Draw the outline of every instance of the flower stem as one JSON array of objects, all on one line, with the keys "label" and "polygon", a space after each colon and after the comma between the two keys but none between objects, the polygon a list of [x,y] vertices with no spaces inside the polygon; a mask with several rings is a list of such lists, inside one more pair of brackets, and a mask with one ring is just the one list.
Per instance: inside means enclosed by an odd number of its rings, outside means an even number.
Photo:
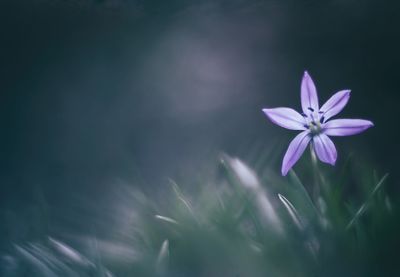
[{"label": "flower stem", "polygon": [[313,173],[314,183],[312,188],[312,192],[313,198],[316,204],[320,195],[320,184],[318,176],[318,172],[319,168],[318,167],[318,163],[315,151],[314,150],[312,143],[311,142],[310,147],[311,161],[313,169]]}]

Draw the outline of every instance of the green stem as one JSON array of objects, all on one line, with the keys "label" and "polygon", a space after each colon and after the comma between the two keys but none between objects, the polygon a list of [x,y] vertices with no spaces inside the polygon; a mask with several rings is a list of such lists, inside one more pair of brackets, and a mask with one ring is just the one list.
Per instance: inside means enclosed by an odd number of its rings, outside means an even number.
[{"label": "green stem", "polygon": [[313,146],[314,145],[310,144],[310,149],[311,159],[313,170],[313,175],[314,181],[312,189],[312,193],[314,201],[314,203],[319,203],[317,202],[320,195],[320,184],[318,176],[318,172],[319,168],[318,167],[318,163],[315,151],[314,152]]}]

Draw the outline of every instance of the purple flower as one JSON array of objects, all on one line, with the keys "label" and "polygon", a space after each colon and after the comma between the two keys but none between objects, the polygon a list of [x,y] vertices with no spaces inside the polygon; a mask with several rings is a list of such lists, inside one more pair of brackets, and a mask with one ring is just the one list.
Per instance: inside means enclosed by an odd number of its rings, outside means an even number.
[{"label": "purple flower", "polygon": [[281,172],[284,177],[301,156],[310,142],[317,156],[322,162],[334,165],[337,158],[337,152],[334,144],[328,136],[347,136],[360,133],[374,125],[371,121],[359,119],[335,119],[328,121],[331,118],[336,115],[344,108],[348,101],[350,96],[350,90],[343,90],[336,93],[320,108],[316,88],[313,81],[307,71],[305,71],[303,77],[301,85],[301,104],[303,113],[301,114],[290,108],[281,107],[279,108],[263,109],[263,111],[272,122],[284,128],[292,130],[303,131],[295,137],[290,144],[284,157]]}]

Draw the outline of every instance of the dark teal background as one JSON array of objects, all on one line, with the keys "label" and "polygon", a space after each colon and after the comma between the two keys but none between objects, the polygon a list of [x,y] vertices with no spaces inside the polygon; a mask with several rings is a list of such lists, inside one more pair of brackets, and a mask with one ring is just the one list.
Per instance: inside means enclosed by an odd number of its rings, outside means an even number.
[{"label": "dark teal background", "polygon": [[[49,226],[52,230],[61,225],[76,229],[78,219],[70,217],[83,209],[75,204],[78,199],[90,199],[101,208],[114,183],[124,180],[151,192],[166,186],[168,177],[190,181],[215,164],[221,151],[244,157],[254,144],[278,145],[283,151],[294,133],[272,125],[261,112],[262,107],[288,106],[300,109],[300,81],[304,70],[308,69],[316,84],[322,102],[336,91],[347,88],[353,89],[351,99],[341,116],[370,119],[377,125],[360,136],[334,139],[339,149],[338,167],[351,151],[359,160],[372,162],[379,172],[390,172],[392,180],[390,190],[397,194],[396,181],[398,177],[399,62],[400,8],[396,1],[201,1],[56,1],[35,0],[31,1],[1,1],[0,8],[0,187],[1,229],[6,240],[35,235],[35,211],[30,208],[43,198],[51,209]],[[272,167],[277,173],[280,169],[280,159]],[[23,223],[14,224],[14,218],[20,218]]]}]

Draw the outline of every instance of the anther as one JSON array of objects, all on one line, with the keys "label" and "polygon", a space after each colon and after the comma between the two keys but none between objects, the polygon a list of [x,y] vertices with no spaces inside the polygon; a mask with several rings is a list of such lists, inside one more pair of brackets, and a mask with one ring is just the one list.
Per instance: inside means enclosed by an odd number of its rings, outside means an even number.
[{"label": "anther", "polygon": [[308,107],[308,111],[309,110],[312,112],[314,112],[314,109],[310,107]]}]

